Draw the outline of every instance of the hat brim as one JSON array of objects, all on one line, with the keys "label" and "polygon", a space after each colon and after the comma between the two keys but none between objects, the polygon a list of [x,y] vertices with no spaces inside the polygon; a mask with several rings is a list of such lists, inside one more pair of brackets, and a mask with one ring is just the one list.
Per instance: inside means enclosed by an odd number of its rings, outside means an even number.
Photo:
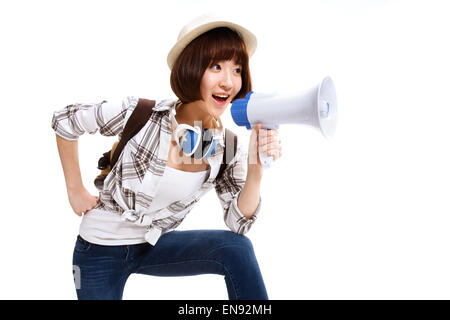
[{"label": "hat brim", "polygon": [[191,30],[182,36],[172,48],[169,52],[167,59],[167,64],[171,70],[176,60],[180,54],[189,43],[202,34],[206,32],[215,28],[222,27],[227,27],[235,31],[240,35],[244,42],[248,50],[249,58],[253,55],[256,50],[257,44],[257,39],[255,35],[245,28],[235,23],[227,21],[213,21],[201,25]]}]

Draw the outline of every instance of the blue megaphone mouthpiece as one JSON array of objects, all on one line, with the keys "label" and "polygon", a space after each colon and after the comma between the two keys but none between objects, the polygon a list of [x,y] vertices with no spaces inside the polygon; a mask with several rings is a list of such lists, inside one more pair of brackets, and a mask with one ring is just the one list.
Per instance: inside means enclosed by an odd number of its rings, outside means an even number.
[{"label": "blue megaphone mouthpiece", "polygon": [[246,96],[245,98],[238,99],[234,101],[230,109],[233,120],[238,126],[245,126],[248,128],[246,129],[251,129],[251,125],[248,119],[247,112],[247,106],[250,99],[250,97],[253,93],[253,91],[250,91]]}]

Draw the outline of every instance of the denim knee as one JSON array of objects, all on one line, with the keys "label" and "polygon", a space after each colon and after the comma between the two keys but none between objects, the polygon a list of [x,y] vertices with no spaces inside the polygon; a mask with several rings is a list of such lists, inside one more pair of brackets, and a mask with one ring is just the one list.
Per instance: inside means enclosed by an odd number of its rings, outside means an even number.
[{"label": "denim knee", "polygon": [[227,260],[231,259],[231,261],[243,261],[250,262],[255,259],[253,246],[251,241],[248,237],[234,233],[230,231],[225,231],[221,234],[220,241],[208,252],[208,256],[222,256],[222,258],[229,258]]},{"label": "denim knee", "polygon": [[226,231],[228,232],[228,237],[230,244],[241,247],[243,249],[245,249],[253,252],[253,246],[251,241],[247,236],[238,234],[230,231]]}]

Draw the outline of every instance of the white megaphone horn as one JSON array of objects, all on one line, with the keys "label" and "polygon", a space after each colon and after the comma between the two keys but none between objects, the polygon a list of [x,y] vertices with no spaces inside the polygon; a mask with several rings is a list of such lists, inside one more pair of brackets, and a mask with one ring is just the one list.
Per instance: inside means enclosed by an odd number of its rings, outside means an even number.
[{"label": "white megaphone horn", "polygon": [[[325,137],[329,139],[334,135],[336,129],[337,119],[337,101],[335,87],[331,78],[327,76],[315,87],[301,94],[290,96],[285,96],[271,95],[249,92],[245,98],[235,100],[232,105],[230,110],[234,121],[238,126],[246,126],[249,130],[260,122],[262,125],[262,129],[278,129],[280,124],[301,124],[311,126],[320,130]],[[266,168],[270,167],[273,157],[264,155],[259,152],[259,157],[262,167]]]}]

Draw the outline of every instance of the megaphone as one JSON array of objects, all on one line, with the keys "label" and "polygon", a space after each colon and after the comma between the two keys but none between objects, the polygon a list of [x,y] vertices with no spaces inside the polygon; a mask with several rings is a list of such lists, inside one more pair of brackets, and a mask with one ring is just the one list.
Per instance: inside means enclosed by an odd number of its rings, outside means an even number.
[{"label": "megaphone", "polygon": [[[245,98],[235,100],[230,108],[233,120],[239,126],[246,126],[249,130],[258,123],[262,123],[262,129],[278,129],[280,124],[301,124],[311,126],[321,131],[324,136],[328,139],[332,138],[336,130],[337,118],[337,103],[336,92],[334,84],[330,77],[325,77],[319,84],[303,93],[297,95],[289,96],[270,95],[262,93],[249,92]],[[261,153],[258,154],[263,168],[269,168],[273,160],[273,156],[265,156]]]}]

